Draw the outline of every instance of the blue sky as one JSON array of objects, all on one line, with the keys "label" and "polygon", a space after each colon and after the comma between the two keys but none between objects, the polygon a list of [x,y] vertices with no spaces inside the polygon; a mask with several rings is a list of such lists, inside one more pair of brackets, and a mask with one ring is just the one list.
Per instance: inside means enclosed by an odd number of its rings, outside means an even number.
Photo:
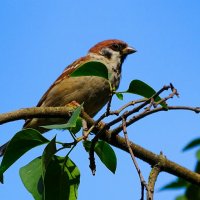
[{"label": "blue sky", "polygon": [[[123,76],[119,91],[127,88],[130,81],[134,79],[139,79],[149,84],[157,90],[163,86],[172,82],[180,93],[180,97],[169,101],[169,105],[183,105],[200,106],[200,97],[199,93],[200,55],[199,51],[200,45],[200,2],[196,0],[190,1],[173,0],[164,1],[124,0],[123,2],[111,0],[93,1],[67,1],[12,0],[0,2],[0,78],[1,82],[0,111],[2,113],[22,108],[35,106],[42,95],[67,65],[81,56],[85,55],[90,47],[101,40],[113,38],[122,39],[138,50],[136,54],[129,56],[123,66]],[[199,137],[200,129],[199,123],[200,115],[183,111],[171,111],[153,115],[138,122],[128,128],[129,138],[138,144],[156,153],[163,151],[167,158],[193,170],[195,163],[195,151],[182,153],[181,149],[192,139]],[[140,199],[140,186],[137,174],[129,155],[117,149],[118,166],[116,174],[111,174],[97,159],[97,172],[95,177],[92,176],[89,168],[88,157],[80,144],[77,149],[71,153],[71,157],[81,170],[81,183],[79,193],[79,200],[89,199]],[[42,148],[38,148],[27,154],[8,170],[5,175],[5,184],[0,186],[0,194],[2,199],[17,200],[15,199],[28,200],[32,198],[23,186],[18,174],[19,168],[29,162],[41,153]],[[0,126],[0,143],[3,143],[22,127],[24,121],[19,121]],[[165,191],[155,193],[155,199],[170,200],[182,191]],[[156,184],[156,191],[162,186],[170,181],[174,180],[174,177],[165,173],[161,173]],[[139,164],[146,179],[150,169],[149,165],[139,160]],[[113,109],[124,103],[115,99],[113,103]],[[139,97],[129,94],[125,99],[126,102]],[[49,133],[53,137],[55,132]],[[65,137],[64,133],[60,134]]]}]

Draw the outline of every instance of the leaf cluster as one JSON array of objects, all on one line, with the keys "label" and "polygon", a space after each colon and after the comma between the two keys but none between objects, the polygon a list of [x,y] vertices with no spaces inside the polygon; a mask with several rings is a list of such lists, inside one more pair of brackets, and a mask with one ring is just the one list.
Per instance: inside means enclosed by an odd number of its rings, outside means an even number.
[{"label": "leaf cluster", "polygon": [[[87,153],[90,153],[93,143],[93,141],[83,137],[77,137],[78,133],[82,127],[82,121],[81,114],[84,104],[76,107],[73,112],[67,123],[63,124],[54,124],[42,127],[49,129],[61,129],[67,131],[71,134],[73,141],[68,143],[59,141],[58,142],[55,135],[52,140],[49,140],[36,130],[30,128],[22,130],[16,133],[10,141],[0,166],[0,180],[3,184],[3,175],[6,170],[22,156],[33,148],[44,144],[44,149],[40,156],[34,159],[30,163],[20,168],[20,176],[23,183],[26,188],[32,195],[35,200],[56,200],[54,199],[64,200],[68,199],[73,200],[77,199],[78,195],[78,189],[80,182],[80,172],[77,166],[70,158],[70,152],[75,149],[76,145],[80,142],[83,142],[83,145]],[[111,88],[111,95],[116,95],[122,101],[124,94],[129,93],[138,95],[144,98],[141,102],[148,102],[143,104],[142,108],[150,102],[150,106],[155,106],[159,105],[166,110],[168,109],[166,102],[159,96],[161,92],[157,92],[147,84],[140,80],[132,80],[127,90],[120,92],[115,91],[115,88]],[[98,138],[94,147],[94,151],[104,165],[113,173],[115,173],[117,168],[117,157],[111,146],[106,142]],[[70,75],[71,77],[84,76],[97,76],[109,80],[110,76],[108,70],[104,64],[96,61],[92,61],[84,64],[76,70]],[[194,193],[194,188],[193,186],[178,178],[176,181],[164,187],[165,188],[171,188],[186,187],[186,194]],[[186,150],[200,144],[200,138],[187,145]],[[199,170],[200,149],[197,154],[198,161],[196,171]],[[63,157],[58,155],[61,150],[65,150],[67,154]],[[195,189],[196,192],[199,199],[199,189]],[[189,196],[185,195],[183,198],[189,199]],[[90,128],[87,137],[93,129]]]}]

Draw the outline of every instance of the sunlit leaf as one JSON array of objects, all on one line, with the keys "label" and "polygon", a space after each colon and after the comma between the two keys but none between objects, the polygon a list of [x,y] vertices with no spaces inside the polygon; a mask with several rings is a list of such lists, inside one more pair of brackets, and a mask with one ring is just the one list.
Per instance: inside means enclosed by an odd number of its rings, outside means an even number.
[{"label": "sunlit leaf", "polygon": [[119,100],[123,100],[123,95],[124,94],[117,92],[115,93],[117,97]]},{"label": "sunlit leaf", "polygon": [[43,193],[44,189],[42,177],[42,166],[41,157],[38,157],[33,160],[28,164],[20,169],[19,173],[22,181],[27,190],[31,193],[35,200],[43,200]]},{"label": "sunlit leaf", "polygon": [[63,124],[56,124],[54,125],[40,126],[47,129],[66,129],[76,127],[77,121],[79,118],[81,112],[82,106],[83,105],[81,105],[77,107],[74,111],[72,115],[68,121],[67,123]]},{"label": "sunlit leaf", "polygon": [[70,127],[69,129],[71,133],[75,134],[79,132],[82,127],[82,118],[80,117],[78,117],[76,122],[76,126],[74,127]]},{"label": "sunlit leaf", "polygon": [[[136,94],[146,98],[151,98],[156,92],[152,87],[142,81],[138,80],[132,80],[130,84],[128,90],[125,92]],[[158,95],[155,99],[156,102],[159,102],[161,99]],[[163,102],[162,104],[161,102],[161,106],[162,106],[167,109],[167,104]]]}]

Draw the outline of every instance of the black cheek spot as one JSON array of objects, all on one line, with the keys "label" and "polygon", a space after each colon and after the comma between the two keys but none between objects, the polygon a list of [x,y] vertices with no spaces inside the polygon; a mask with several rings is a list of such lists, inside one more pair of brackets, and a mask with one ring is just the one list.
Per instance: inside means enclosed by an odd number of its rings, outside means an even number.
[{"label": "black cheek spot", "polygon": [[112,53],[105,49],[105,50],[102,51],[102,56],[103,54],[106,58],[110,59],[112,57]]}]

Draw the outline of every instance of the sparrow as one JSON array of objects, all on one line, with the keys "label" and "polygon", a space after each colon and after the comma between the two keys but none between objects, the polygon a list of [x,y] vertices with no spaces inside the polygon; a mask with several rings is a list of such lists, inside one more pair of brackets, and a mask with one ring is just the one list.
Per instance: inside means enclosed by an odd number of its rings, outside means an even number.
[{"label": "sparrow", "polygon": [[[38,103],[36,107],[54,107],[65,106],[71,102],[75,101],[80,104],[84,103],[84,110],[89,116],[94,117],[109,100],[110,95],[111,91],[110,87],[117,89],[119,85],[121,77],[122,65],[127,55],[131,54],[136,52],[136,50],[123,41],[116,39],[110,39],[98,43],[91,48],[89,50],[87,55],[78,59],[64,69],[62,73],[44,94]],[[96,76],[88,76],[70,77],[70,74],[78,68],[85,63],[92,61],[97,61],[103,63],[107,68],[110,75],[108,80],[104,78]],[[24,124],[23,128],[32,128],[36,129],[42,133],[46,132],[49,130],[41,127],[41,126],[55,124],[61,124],[66,122],[66,119],[54,118],[35,118],[31,119],[27,119]],[[0,147],[0,155],[4,153],[7,144]]]}]

